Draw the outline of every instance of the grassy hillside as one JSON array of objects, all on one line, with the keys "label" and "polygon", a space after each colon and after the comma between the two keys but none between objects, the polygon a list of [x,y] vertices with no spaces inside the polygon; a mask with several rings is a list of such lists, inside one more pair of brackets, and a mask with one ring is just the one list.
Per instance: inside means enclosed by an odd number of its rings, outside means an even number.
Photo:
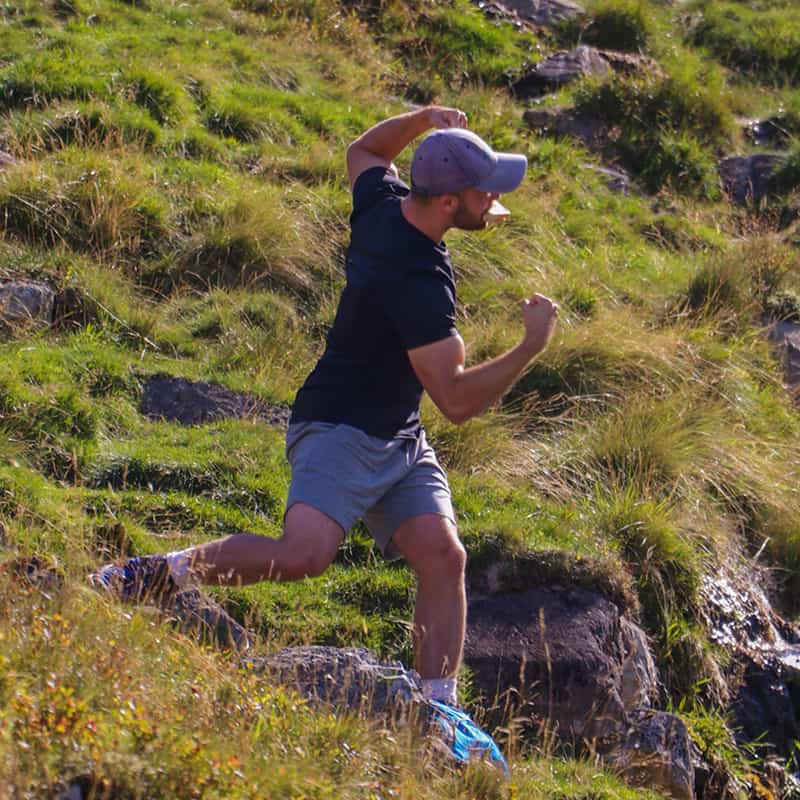
[{"label": "grassy hillside", "polygon": [[[426,404],[424,421],[451,478],[460,527],[474,570],[500,553],[538,552],[552,580],[581,583],[625,600],[652,638],[664,682],[663,703],[683,716],[707,756],[722,769],[745,776],[752,752],[734,746],[705,683],[710,663],[721,657],[697,619],[697,592],[702,573],[758,552],[773,576],[772,600],[791,619],[800,614],[799,419],[781,384],[781,367],[761,331],[764,312],[798,309],[797,147],[779,194],[760,208],[734,209],[720,193],[716,159],[750,150],[736,118],[777,115],[791,137],[800,132],[800,17],[790,0],[750,3],[699,0],[674,6],[658,0],[592,0],[582,22],[527,33],[489,21],[469,2],[290,2],[286,0],[18,0],[0,5],[0,147],[17,160],[0,173],[0,275],[48,280],[66,297],[68,313],[53,327],[8,334],[0,343],[0,541],[3,560],[36,555],[58,566],[66,581],[43,596],[20,585],[8,568],[0,578],[0,782],[18,796],[40,796],[58,779],[89,772],[138,797],[640,797],[600,771],[538,742],[511,742],[512,785],[501,786],[480,769],[461,775],[439,768],[402,735],[318,713],[141,614],[109,604],[83,587],[86,571],[109,558],[176,548],[242,529],[277,536],[289,480],[281,430],[243,420],[192,427],[149,421],[137,411],[146,378],[160,373],[218,382],[271,403],[288,404],[323,346],[342,283],[350,198],[343,169],[344,148],[365,127],[418,101],[458,105],[494,147],[527,153],[531,167],[522,188],[506,200],[513,213],[507,227],[447,237],[459,279],[459,323],[471,362],[499,353],[518,339],[517,299],[536,290],[553,296],[564,308],[557,339],[497,408],[483,418],[455,428]],[[358,528],[327,575],[291,586],[266,584],[217,594],[263,635],[258,647],[311,642],[366,646],[409,662],[414,578],[403,565],[384,563]],[[614,195],[595,170],[597,158],[570,140],[535,137],[507,87],[531,63],[576,41],[647,53],[661,70],[571,85],[543,101],[589,109],[618,129],[618,158],[635,171],[640,192]]]}]

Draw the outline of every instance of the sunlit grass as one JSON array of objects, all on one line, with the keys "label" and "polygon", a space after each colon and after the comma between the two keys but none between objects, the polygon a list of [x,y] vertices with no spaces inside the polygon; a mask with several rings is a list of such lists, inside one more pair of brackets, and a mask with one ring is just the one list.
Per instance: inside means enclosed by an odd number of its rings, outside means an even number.
[{"label": "sunlit grass", "polygon": [[[771,595],[796,616],[800,539],[794,519],[800,475],[799,421],[781,385],[780,365],[763,338],[761,316],[798,290],[795,247],[772,229],[779,215],[732,209],[717,201],[716,157],[742,142],[732,114],[774,105],[790,134],[800,130],[796,92],[782,85],[768,91],[718,67],[745,55],[769,14],[703,1],[706,53],[691,48],[663,3],[591,1],[581,29],[520,34],[467,4],[291,2],[192,0],[188,3],[22,0],[1,9],[0,146],[21,161],[0,174],[2,276],[47,280],[57,289],[61,311],[53,330],[14,337],[0,346],[0,545],[4,556],[45,557],[66,573],[67,591],[45,600],[0,578],[0,778],[20,794],[45,795],[56,780],[87,772],[137,796],[238,796],[538,798],[652,798],[624,787],[591,764],[508,744],[515,776],[507,788],[480,770],[459,774],[435,764],[405,735],[312,710],[170,630],[90,595],[81,587],[86,570],[105,560],[182,547],[241,530],[278,536],[289,479],[281,432],[246,420],[191,427],[148,421],[138,411],[143,385],[156,372],[219,383],[264,401],[288,404],[321,351],[343,282],[350,204],[343,154],[353,136],[412,101],[457,104],[496,149],[526,153],[531,167],[521,188],[507,198],[511,222],[479,234],[452,232],[447,238],[458,280],[458,321],[472,364],[504,352],[522,338],[518,301],[537,290],[554,296],[563,307],[555,340],[490,413],[463,426],[449,425],[426,400],[422,419],[450,478],[473,581],[491,564],[502,564],[512,588],[552,582],[597,590],[638,618],[653,642],[668,700],[734,771],[741,763],[719,718],[698,712],[699,686],[718,658],[695,612],[699,577],[729,557],[756,556],[772,571]],[[384,563],[359,525],[326,576],[299,583],[214,591],[231,611],[260,632],[259,648],[311,643],[365,646],[408,663],[414,577],[404,565]],[[595,171],[601,160],[572,141],[532,137],[506,85],[514,74],[576,35],[583,41],[652,53],[664,72],[577,85],[546,101],[579,102],[617,127],[617,142],[649,196],[614,194]],[[758,55],[748,67],[772,80],[777,74]],[[796,157],[782,179],[795,184]],[[407,177],[409,149],[397,161]]]}]

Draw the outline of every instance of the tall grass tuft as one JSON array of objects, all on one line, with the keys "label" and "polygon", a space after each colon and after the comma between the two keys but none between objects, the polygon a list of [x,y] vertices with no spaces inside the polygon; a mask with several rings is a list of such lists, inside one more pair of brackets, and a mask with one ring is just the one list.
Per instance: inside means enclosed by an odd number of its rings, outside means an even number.
[{"label": "tall grass tuft", "polygon": [[151,255],[164,247],[170,236],[168,224],[169,209],[160,195],[139,174],[127,172],[117,158],[69,149],[61,160],[50,162],[50,170],[35,162],[20,165],[0,176],[0,209],[5,234],[29,243],[51,247],[65,246],[102,258],[131,259]]}]

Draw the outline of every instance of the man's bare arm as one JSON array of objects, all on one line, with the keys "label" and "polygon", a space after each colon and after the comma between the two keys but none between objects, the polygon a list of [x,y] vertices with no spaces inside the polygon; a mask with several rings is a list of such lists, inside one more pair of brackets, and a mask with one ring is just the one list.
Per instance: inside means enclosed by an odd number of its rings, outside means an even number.
[{"label": "man's bare arm", "polygon": [[463,340],[458,335],[408,351],[410,361],[419,380],[441,412],[453,423],[461,423],[481,413],[498,400],[514,383],[528,363],[546,347],[554,331],[558,312],[558,306],[544,296],[536,294],[529,300],[523,300],[522,307],[525,335],[521,343],[499,357],[465,369],[465,350]]},{"label": "man's bare arm", "polygon": [[384,120],[368,130],[351,143],[347,152],[347,167],[351,190],[359,175],[367,169],[376,166],[391,167],[394,159],[406,146],[418,136],[432,128],[466,127],[467,119],[464,113],[456,109],[439,106],[430,106]]}]

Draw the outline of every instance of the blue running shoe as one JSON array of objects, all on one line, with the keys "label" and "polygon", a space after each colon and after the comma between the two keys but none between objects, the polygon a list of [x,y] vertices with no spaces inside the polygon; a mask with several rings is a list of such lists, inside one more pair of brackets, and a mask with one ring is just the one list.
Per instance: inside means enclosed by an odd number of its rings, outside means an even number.
[{"label": "blue running shoe", "polygon": [[161,605],[168,604],[180,590],[171,575],[166,559],[162,556],[144,556],[130,559],[123,564],[109,564],[88,576],[89,583],[96,588],[104,591],[118,600],[128,603],[150,603]]},{"label": "blue running shoe", "polygon": [[464,712],[440,701],[427,701],[432,708],[431,721],[440,725],[444,740],[452,756],[460,763],[466,763],[473,759],[488,757],[491,763],[502,771],[506,777],[510,777],[508,766],[499,748],[489,734],[484,731]]}]

